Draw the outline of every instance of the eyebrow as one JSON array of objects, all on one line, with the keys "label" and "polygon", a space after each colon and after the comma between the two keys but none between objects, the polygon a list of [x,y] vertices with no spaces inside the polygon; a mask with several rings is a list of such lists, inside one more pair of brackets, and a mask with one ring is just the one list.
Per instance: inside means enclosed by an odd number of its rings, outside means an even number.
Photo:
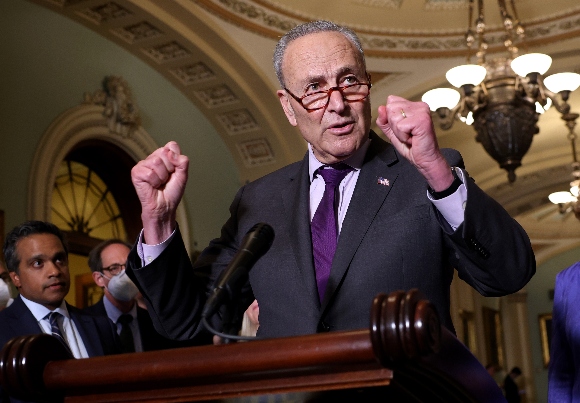
[{"label": "eyebrow", "polygon": [[67,256],[66,252],[64,251],[59,251],[50,257],[47,255],[42,253],[31,256],[26,262],[30,263],[36,260],[51,260],[61,258],[66,258]]},{"label": "eyebrow", "polygon": [[[333,74],[333,77],[340,77],[348,74],[361,75],[361,77],[364,77],[364,71],[357,72],[358,68],[351,66],[343,66],[337,71]],[[327,77],[324,75],[312,75],[314,76],[309,76],[305,78],[304,82],[307,83],[325,81],[327,81]]]}]

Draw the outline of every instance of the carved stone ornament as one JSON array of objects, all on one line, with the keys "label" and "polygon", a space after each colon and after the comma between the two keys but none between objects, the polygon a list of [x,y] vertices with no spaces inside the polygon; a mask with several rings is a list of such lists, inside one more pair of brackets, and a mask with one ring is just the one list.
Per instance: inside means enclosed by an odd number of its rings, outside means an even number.
[{"label": "carved stone ornament", "polygon": [[84,103],[100,105],[104,106],[103,115],[108,121],[108,125],[111,132],[117,133],[124,137],[128,136],[140,126],[141,122],[139,112],[136,103],[133,101],[131,91],[127,83],[122,77],[116,76],[106,76],[102,83],[102,89],[97,91],[93,94],[85,93],[84,98]]}]

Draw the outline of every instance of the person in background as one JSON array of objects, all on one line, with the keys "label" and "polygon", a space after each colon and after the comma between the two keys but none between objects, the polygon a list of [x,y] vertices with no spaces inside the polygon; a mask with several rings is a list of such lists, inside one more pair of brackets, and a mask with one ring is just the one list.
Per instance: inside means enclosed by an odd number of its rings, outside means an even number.
[{"label": "person in background", "polygon": [[0,311],[4,309],[8,306],[13,302],[12,288],[12,284],[9,273],[5,267],[4,263],[0,259]]},{"label": "person in background", "polygon": [[89,252],[88,264],[91,270],[94,282],[103,289],[104,295],[97,303],[84,309],[87,314],[107,316],[116,326],[123,348],[123,352],[139,352],[190,346],[195,344],[191,342],[176,342],[163,337],[156,332],[148,312],[144,309],[138,306],[137,298],[139,291],[135,285],[126,274],[125,270],[127,257],[130,251],[130,245],[119,239],[110,239],[102,242]]},{"label": "person in background", "polygon": [[[0,348],[14,337],[46,333],[57,337],[73,358],[84,358],[121,353],[118,337],[112,324],[106,317],[95,317],[84,313],[80,310],[66,303],[64,299],[69,292],[70,280],[68,262],[68,249],[63,233],[53,224],[41,221],[28,221],[12,229],[7,235],[3,250],[10,277],[20,294],[10,306],[0,312]],[[10,399],[0,389],[0,402]]]},{"label": "person in background", "polygon": [[575,402],[580,401],[580,313],[578,307],[580,300],[580,261],[575,263],[557,274],[555,281],[554,298],[552,317],[552,321],[549,370],[548,375],[548,402]]},{"label": "person in background", "polygon": [[[295,27],[281,38],[274,53],[274,64],[281,88],[276,93],[290,125],[297,127],[309,147],[302,161],[296,162],[243,186],[236,195],[220,238],[213,240],[196,261],[193,270],[176,221],[176,211],[187,182],[189,161],[176,142],[169,142],[132,168],[132,179],[142,206],[143,230],[129,257],[127,271],[143,293],[157,329],[168,337],[187,339],[204,330],[202,314],[208,293],[239,250],[245,235],[258,223],[268,223],[276,233],[270,248],[253,266],[241,291],[241,305],[244,310],[256,299],[260,308],[258,337],[269,338],[368,328],[371,301],[377,294],[417,288],[434,304],[445,326],[453,331],[449,301],[449,288],[456,268],[460,277],[485,296],[501,296],[521,290],[535,272],[535,258],[527,233],[501,206],[481,190],[467,174],[461,155],[455,150],[439,148],[428,105],[392,95],[378,108],[376,124],[390,143],[371,130],[370,79],[360,41],[352,30],[327,21],[314,21]],[[222,311],[208,319],[213,328],[221,329]]]},{"label": "person in background", "polygon": [[504,390],[507,402],[510,403],[519,403],[521,400],[520,388],[516,382],[516,379],[521,376],[522,372],[520,368],[516,366],[512,368],[508,375],[505,377],[503,385]]}]

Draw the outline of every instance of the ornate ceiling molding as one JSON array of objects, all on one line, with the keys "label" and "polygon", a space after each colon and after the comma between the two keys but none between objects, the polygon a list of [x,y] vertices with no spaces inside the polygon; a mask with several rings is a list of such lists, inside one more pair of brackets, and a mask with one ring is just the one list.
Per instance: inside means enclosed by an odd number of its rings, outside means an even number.
[{"label": "ornate ceiling molding", "polygon": [[[428,31],[414,30],[398,31],[393,29],[351,25],[359,35],[366,54],[373,57],[423,58],[464,56],[466,52],[464,29],[452,31],[446,30]],[[315,15],[309,15],[271,1],[263,0],[190,0],[199,4],[222,19],[255,33],[274,39],[279,37],[293,27],[301,23],[322,17]],[[580,7],[577,6],[558,14],[548,15],[523,22],[526,28],[526,46],[535,46],[580,36]],[[424,7],[429,10],[445,10],[465,7],[466,0],[429,0]],[[503,50],[503,30],[499,27],[488,27],[489,33],[487,37],[491,53]],[[399,8],[395,1],[382,1],[380,7]],[[373,7],[379,4],[371,1]],[[350,3],[362,3],[357,0]]]},{"label": "ornate ceiling molding", "polygon": [[[160,11],[159,4],[153,1],[109,0],[32,0],[80,23],[126,49],[166,77],[204,114],[221,136],[238,166],[242,182],[260,177],[274,169],[294,161],[303,155],[305,147],[299,136],[289,136],[285,127],[277,124],[285,119],[283,112],[277,103],[270,84],[241,55],[214,32],[208,24],[193,13],[176,2],[167,2]],[[264,96],[265,90],[270,98]]]}]

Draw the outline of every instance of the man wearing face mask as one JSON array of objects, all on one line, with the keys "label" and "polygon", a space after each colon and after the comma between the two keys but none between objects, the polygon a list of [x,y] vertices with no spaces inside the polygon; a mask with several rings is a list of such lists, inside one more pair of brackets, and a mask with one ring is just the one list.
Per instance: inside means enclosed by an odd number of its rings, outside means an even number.
[{"label": "man wearing face mask", "polygon": [[193,342],[183,343],[175,342],[164,338],[155,331],[150,316],[146,310],[138,306],[136,299],[138,293],[138,289],[125,273],[125,263],[131,247],[120,239],[110,239],[100,243],[90,252],[88,261],[95,283],[103,289],[104,295],[100,301],[84,310],[84,311],[93,315],[105,315],[115,324],[122,343],[124,352],[139,352],[179,347],[193,345]]}]

